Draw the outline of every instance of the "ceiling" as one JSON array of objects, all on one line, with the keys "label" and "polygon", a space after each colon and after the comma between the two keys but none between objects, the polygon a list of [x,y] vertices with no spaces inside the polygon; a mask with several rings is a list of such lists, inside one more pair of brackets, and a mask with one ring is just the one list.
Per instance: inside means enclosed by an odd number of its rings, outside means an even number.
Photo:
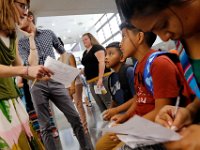
[{"label": "ceiling", "polygon": [[61,37],[65,44],[72,43],[76,42],[80,37],[83,33],[87,32],[100,18],[104,13],[113,13],[117,12],[116,6],[114,0],[32,0],[31,3],[31,9],[34,13],[36,17],[36,23],[37,27],[45,29],[49,29],[53,30],[56,34],[56,35]]},{"label": "ceiling", "polygon": [[38,17],[37,22],[37,27],[40,28],[45,29],[49,29],[53,30],[56,35],[62,39],[65,44],[76,43],[79,38],[85,33],[89,31],[94,25],[102,16],[103,14],[91,14],[87,15],[80,15],[66,16],[62,16],[44,17]]}]

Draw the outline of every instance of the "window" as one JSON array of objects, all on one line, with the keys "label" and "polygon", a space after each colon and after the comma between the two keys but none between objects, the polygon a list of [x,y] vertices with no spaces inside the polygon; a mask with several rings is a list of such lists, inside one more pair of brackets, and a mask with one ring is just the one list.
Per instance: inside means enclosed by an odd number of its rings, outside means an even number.
[{"label": "window", "polygon": [[102,43],[105,41],[104,32],[103,34],[103,29],[102,29],[98,31],[98,34],[99,42]]},{"label": "window", "polygon": [[119,32],[119,26],[117,20],[116,16],[115,18],[114,16],[110,21],[109,23],[111,28],[111,30],[113,34],[117,32],[118,30]]},{"label": "window", "polygon": [[120,32],[115,36],[114,37],[114,41],[116,41],[121,42],[122,38],[122,36]]},{"label": "window", "polygon": [[112,35],[108,22],[103,28],[104,34],[106,39],[107,39],[112,36]]}]

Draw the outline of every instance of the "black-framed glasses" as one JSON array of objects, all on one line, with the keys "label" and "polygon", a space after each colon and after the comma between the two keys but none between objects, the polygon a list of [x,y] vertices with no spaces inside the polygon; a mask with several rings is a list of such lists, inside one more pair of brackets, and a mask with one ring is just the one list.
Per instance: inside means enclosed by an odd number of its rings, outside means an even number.
[{"label": "black-framed glasses", "polygon": [[14,2],[19,4],[20,8],[22,8],[24,10],[28,10],[29,8],[30,7],[26,4],[21,2],[15,1]]}]

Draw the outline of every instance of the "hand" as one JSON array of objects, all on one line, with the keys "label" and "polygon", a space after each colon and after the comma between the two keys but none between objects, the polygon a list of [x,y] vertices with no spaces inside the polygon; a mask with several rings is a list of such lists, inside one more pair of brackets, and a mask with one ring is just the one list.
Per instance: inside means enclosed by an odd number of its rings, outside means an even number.
[{"label": "hand", "polygon": [[183,127],[188,125],[192,123],[192,120],[190,112],[187,108],[178,108],[177,114],[176,115],[174,119],[173,116],[173,115],[175,111],[175,106],[164,106],[160,111],[157,116],[156,115],[155,122],[156,122],[168,128],[170,128],[174,130],[179,130]]},{"label": "hand", "polygon": [[105,110],[102,115],[104,120],[107,121],[109,121],[111,118],[112,117],[117,114],[117,112],[116,108],[111,108],[106,110]]},{"label": "hand", "polygon": [[115,123],[123,123],[129,119],[129,116],[125,113],[123,114],[117,114],[112,117],[111,120],[115,121]]},{"label": "hand", "polygon": [[37,66],[29,66],[28,69],[28,76],[34,78],[41,79],[45,77],[45,76],[50,77],[51,77],[52,74],[53,76],[53,72],[47,68],[41,65]]},{"label": "hand", "polygon": [[173,142],[169,142],[164,144],[167,149],[170,150],[199,150],[200,148],[200,137],[199,139],[200,133],[200,126],[198,125],[191,125],[191,126],[187,128],[181,133],[182,137],[181,140]]},{"label": "hand", "polygon": [[72,86],[68,88],[69,94],[71,97],[72,99],[73,97],[74,92],[75,94],[75,88],[76,87]]},{"label": "hand", "polygon": [[115,141],[120,141],[119,138],[118,138],[116,133],[109,133],[109,136],[111,140],[117,142]]},{"label": "hand", "polygon": [[97,84],[98,89],[99,88],[103,86],[103,79],[101,78],[99,78]]}]

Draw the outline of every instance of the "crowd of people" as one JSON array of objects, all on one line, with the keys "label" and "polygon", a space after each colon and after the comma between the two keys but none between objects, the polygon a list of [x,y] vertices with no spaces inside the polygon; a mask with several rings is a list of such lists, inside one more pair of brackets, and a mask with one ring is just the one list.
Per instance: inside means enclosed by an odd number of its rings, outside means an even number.
[{"label": "crowd of people", "polygon": [[[94,149],[90,142],[89,131],[87,123],[86,115],[83,104],[82,90],[85,85],[82,81],[82,76],[84,75],[92,95],[102,115],[104,121],[112,122],[116,125],[124,123],[135,115],[138,115],[153,122],[175,131],[181,135],[181,139],[177,141],[144,146],[137,146],[134,150],[163,150],[167,149],[172,150],[196,150],[200,149],[199,139],[200,133],[199,119],[198,116],[200,108],[200,72],[199,67],[200,63],[199,40],[200,35],[199,30],[200,21],[199,16],[200,0],[164,0],[160,1],[154,0],[115,0],[118,10],[123,21],[119,28],[120,28],[123,40],[110,43],[104,48],[91,33],[86,33],[82,35],[82,41],[85,48],[81,62],[84,68],[71,84],[72,86],[68,87],[50,78],[55,73],[48,68],[44,67],[45,60],[49,56],[55,59],[55,55],[53,49],[55,49],[60,56],[58,60],[65,64],[76,67],[76,61],[74,55],[65,51],[63,42],[53,31],[45,29],[36,29],[34,14],[30,10],[30,0],[0,0],[0,99],[0,149],[4,150],[41,150],[45,149],[50,150],[57,150],[55,140],[59,135],[53,117],[51,108],[49,102],[54,103],[57,108],[61,110],[71,125],[74,133],[82,150],[90,150]],[[94,146],[96,150],[132,150],[127,144],[120,141],[115,133],[104,133],[99,138],[97,142]],[[173,40],[176,46],[174,50],[163,53],[151,48],[158,35],[164,41]],[[126,64],[127,58],[133,58],[137,60],[132,64]],[[175,105],[177,97],[181,98],[179,108],[177,111]],[[18,37],[16,32],[22,32],[24,37]],[[96,92],[100,89],[100,93]],[[176,112],[176,116],[172,115]]]}]

